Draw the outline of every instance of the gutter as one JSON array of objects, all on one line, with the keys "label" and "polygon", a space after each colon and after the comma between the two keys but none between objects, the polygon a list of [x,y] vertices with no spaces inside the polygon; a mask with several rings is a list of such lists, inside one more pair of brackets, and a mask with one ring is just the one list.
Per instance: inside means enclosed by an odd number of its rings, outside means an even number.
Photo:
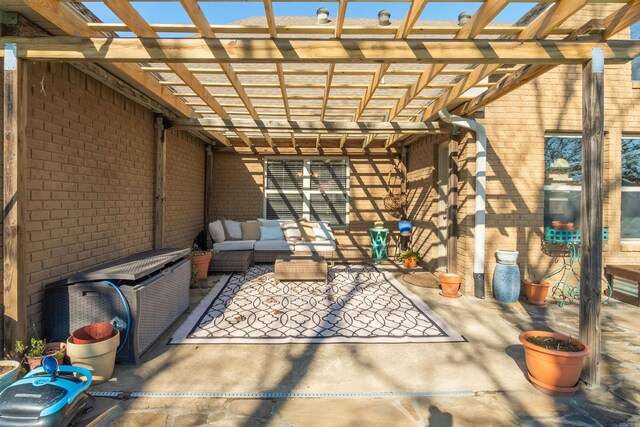
[{"label": "gutter", "polygon": [[476,149],[475,219],[474,236],[474,264],[473,268],[474,286],[474,293],[477,298],[484,299],[485,295],[485,246],[486,202],[486,153],[487,141],[485,128],[479,123],[474,120],[450,114],[446,108],[439,111],[440,118],[446,123],[472,131],[475,135]]}]

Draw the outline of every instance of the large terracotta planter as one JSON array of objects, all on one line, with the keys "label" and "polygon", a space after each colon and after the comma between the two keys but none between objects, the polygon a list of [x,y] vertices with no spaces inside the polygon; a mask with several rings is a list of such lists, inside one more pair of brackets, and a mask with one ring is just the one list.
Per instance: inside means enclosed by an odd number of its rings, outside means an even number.
[{"label": "large terracotta planter", "polygon": [[542,281],[539,283],[534,283],[530,280],[525,280],[524,284],[526,295],[526,302],[533,305],[544,305],[548,294],[549,287],[550,285],[548,281]]},{"label": "large terracotta planter", "polygon": [[[544,331],[528,331],[520,334],[519,339],[524,346],[526,363],[529,373],[529,378],[535,387],[548,394],[557,395],[573,395],[579,387],[578,383],[582,369],[583,361],[589,350],[588,346],[579,340],[561,334]],[[563,340],[570,340],[582,350],[577,352],[560,351],[547,349],[534,344],[527,341],[527,338],[535,336],[551,337]]]},{"label": "large terracotta planter", "polygon": [[195,266],[197,273],[197,278],[200,280],[206,279],[208,274],[208,269],[211,258],[211,254],[210,252],[205,255],[191,255],[190,257],[191,261]]},{"label": "large terracotta planter", "polygon": [[449,273],[442,273],[439,277],[440,282],[442,291],[442,295],[446,297],[457,297],[462,279],[460,275]]}]

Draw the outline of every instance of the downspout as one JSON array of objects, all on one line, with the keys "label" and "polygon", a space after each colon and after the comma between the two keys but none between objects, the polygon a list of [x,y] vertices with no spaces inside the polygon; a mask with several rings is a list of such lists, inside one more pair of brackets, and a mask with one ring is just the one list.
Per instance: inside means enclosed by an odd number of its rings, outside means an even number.
[{"label": "downspout", "polygon": [[440,118],[446,123],[472,131],[475,135],[476,151],[475,219],[474,240],[474,261],[473,272],[475,297],[483,299],[485,296],[485,272],[484,268],[485,262],[485,233],[486,193],[486,149],[487,145],[485,128],[479,123],[474,120],[450,114],[446,109],[442,109],[439,113]]}]

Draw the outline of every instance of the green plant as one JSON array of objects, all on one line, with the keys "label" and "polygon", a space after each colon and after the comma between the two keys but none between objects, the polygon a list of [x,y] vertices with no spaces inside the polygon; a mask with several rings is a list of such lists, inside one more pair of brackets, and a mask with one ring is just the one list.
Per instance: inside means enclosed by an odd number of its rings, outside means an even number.
[{"label": "green plant", "polygon": [[409,249],[401,251],[400,255],[400,259],[404,261],[404,260],[409,259],[414,259],[418,262],[422,261],[422,257],[419,252],[415,251],[411,249]]},{"label": "green plant", "polygon": [[[23,359],[27,357],[30,358],[34,358],[41,357],[49,354],[46,354],[45,346],[46,342],[43,340],[35,338],[31,338],[30,343],[27,347],[21,340],[16,340],[14,348],[17,356]],[[59,350],[50,355],[56,356],[64,351]]]}]

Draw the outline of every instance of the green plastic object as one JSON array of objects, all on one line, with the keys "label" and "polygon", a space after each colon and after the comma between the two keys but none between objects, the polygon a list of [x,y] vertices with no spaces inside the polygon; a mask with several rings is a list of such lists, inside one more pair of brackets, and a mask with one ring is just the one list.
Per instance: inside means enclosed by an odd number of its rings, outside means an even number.
[{"label": "green plastic object", "polygon": [[388,234],[390,229],[384,228],[370,228],[369,230],[371,239],[371,243],[372,257],[374,263],[378,263],[387,259],[388,259],[387,242]]}]

